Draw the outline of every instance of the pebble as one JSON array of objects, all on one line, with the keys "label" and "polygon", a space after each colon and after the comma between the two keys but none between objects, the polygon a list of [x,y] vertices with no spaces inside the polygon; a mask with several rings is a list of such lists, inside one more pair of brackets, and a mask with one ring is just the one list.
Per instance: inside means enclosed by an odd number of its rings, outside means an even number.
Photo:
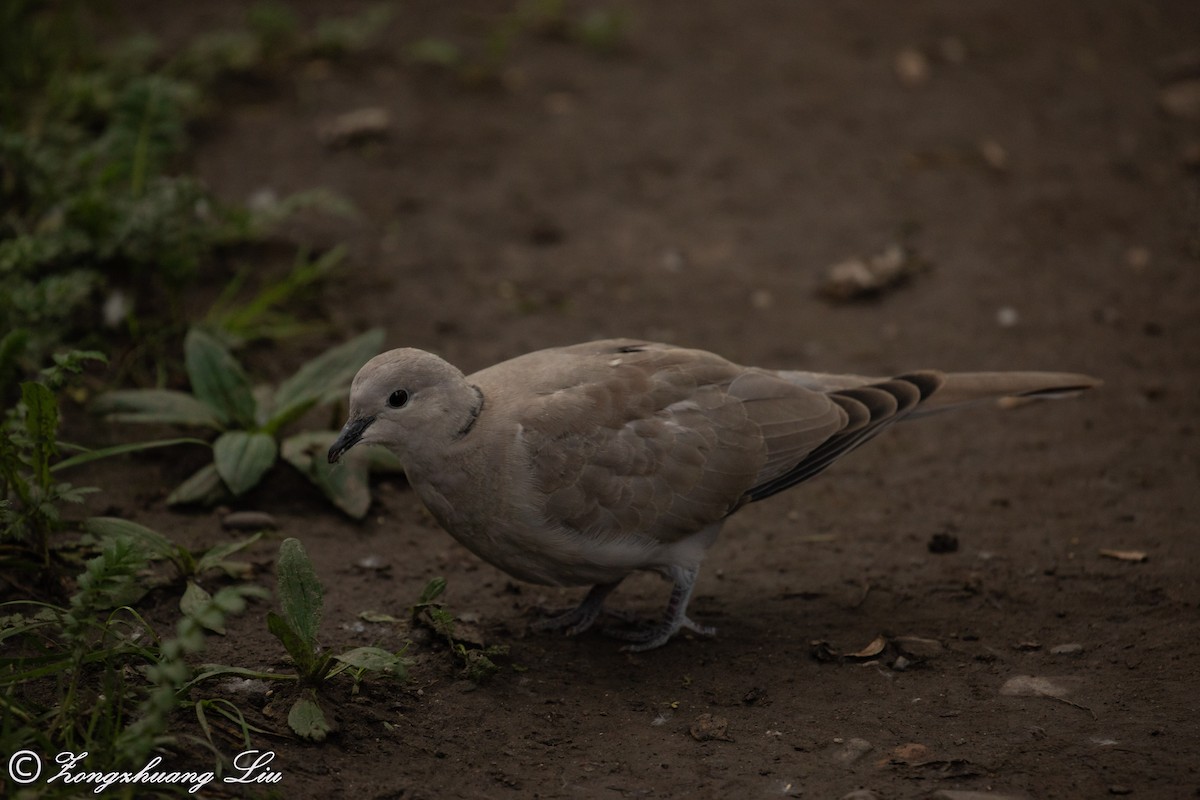
[{"label": "pebble", "polygon": [[896,54],[893,66],[896,75],[903,86],[913,88],[928,81],[931,71],[929,60],[920,50],[914,47],[905,47]]},{"label": "pebble", "polygon": [[967,790],[940,790],[931,795],[931,800],[1028,800],[1026,795]]},{"label": "pebble", "polygon": [[1013,306],[1005,306],[998,309],[996,313],[996,321],[999,326],[1005,328],[1010,328],[1016,326],[1019,321],[1019,312]]},{"label": "pebble", "polygon": [[222,519],[222,527],[228,530],[242,530],[255,531],[267,529],[272,530],[278,529],[278,525],[274,517],[266,512],[250,511],[236,511],[224,515]]},{"label": "pebble", "polygon": [[913,636],[901,636],[892,639],[892,644],[901,652],[912,658],[925,660],[939,656],[945,648],[938,640]]},{"label": "pebble", "polygon": [[318,131],[319,138],[327,147],[340,147],[372,139],[377,139],[385,137],[391,128],[390,115],[386,109],[378,107],[368,107],[345,113],[321,125]]},{"label": "pebble", "polygon": [[1061,679],[1042,676],[1018,675],[1005,682],[1000,689],[1000,694],[1005,696],[1024,697],[1044,697],[1063,698],[1070,693],[1071,688]]},{"label": "pebble", "polygon": [[841,764],[848,766],[856,762],[872,749],[872,744],[862,738],[850,738],[842,743],[832,754],[833,760]]},{"label": "pebble", "polygon": [[1159,97],[1160,108],[1168,115],[1176,118],[1193,120],[1200,119],[1200,78],[1174,82],[1160,90]]},{"label": "pebble", "polygon": [[870,790],[864,789],[859,789],[850,792],[842,796],[841,800],[879,800],[879,795]]},{"label": "pebble", "polygon": [[722,717],[703,712],[693,722],[689,729],[689,735],[698,742],[713,741],[723,741],[730,742],[735,741],[728,735],[728,720]]},{"label": "pebble", "polygon": [[1056,655],[1073,655],[1081,653],[1084,649],[1082,644],[1076,643],[1067,643],[1055,646],[1051,648],[1050,653]]}]

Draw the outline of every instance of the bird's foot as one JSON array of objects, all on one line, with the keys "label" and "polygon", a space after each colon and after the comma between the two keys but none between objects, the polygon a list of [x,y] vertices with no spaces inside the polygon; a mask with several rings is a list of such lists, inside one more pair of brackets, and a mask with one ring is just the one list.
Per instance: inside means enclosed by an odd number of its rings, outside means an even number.
[{"label": "bird's foot", "polygon": [[715,636],[717,631],[715,627],[697,623],[684,615],[673,618],[669,618],[653,622],[646,622],[634,628],[606,628],[602,630],[605,635],[628,642],[620,651],[624,652],[641,652],[657,648],[665,644],[680,631],[686,630],[702,636]]},{"label": "bird's foot", "polygon": [[580,634],[591,628],[601,613],[602,608],[586,609],[581,605],[563,612],[557,613],[531,623],[530,628],[535,631],[541,632],[552,631],[561,631],[565,634],[572,636]]},{"label": "bird's foot", "polygon": [[561,631],[570,636],[581,634],[591,628],[602,612],[610,613],[602,607],[605,599],[618,583],[594,585],[581,603],[574,608],[532,623],[530,628],[536,631]]}]

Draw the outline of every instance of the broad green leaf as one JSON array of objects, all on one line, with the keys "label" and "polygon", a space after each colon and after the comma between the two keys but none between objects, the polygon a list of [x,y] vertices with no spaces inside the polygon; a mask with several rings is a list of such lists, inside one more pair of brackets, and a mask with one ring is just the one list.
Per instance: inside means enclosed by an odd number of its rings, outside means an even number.
[{"label": "broad green leaf", "polygon": [[284,618],[273,611],[269,611],[267,617],[268,631],[280,641],[303,677],[308,678],[315,661],[315,654],[313,650]]},{"label": "broad green leaf", "polygon": [[93,517],[86,519],[84,524],[87,531],[101,541],[124,539],[130,540],[147,559],[166,559],[175,560],[179,554],[179,548],[165,536],[149,528],[129,520],[115,517]]},{"label": "broad green leaf", "polygon": [[207,570],[223,566],[229,556],[244,549],[259,540],[263,536],[262,532],[258,532],[247,538],[214,546],[204,553],[197,561],[196,572],[201,573]]},{"label": "broad green leaf", "polygon": [[276,441],[266,433],[251,433],[244,431],[226,431],[213,443],[214,463],[218,474],[233,494],[239,496],[258,484],[262,477],[274,465],[277,455]]},{"label": "broad green leaf", "polygon": [[256,406],[249,382],[240,364],[215,338],[198,328],[191,328],[184,340],[185,365],[195,397],[212,408],[222,425],[249,428],[254,426]]},{"label": "broad green leaf", "polygon": [[211,463],[204,466],[181,484],[167,497],[167,505],[184,505],[191,504],[212,505],[228,497],[230,492],[217,472],[215,464]]},{"label": "broad green leaf", "polygon": [[[51,470],[52,472],[77,466],[93,461],[128,453],[181,444],[195,444],[209,446],[208,441],[192,438],[174,438],[176,439],[161,440],[123,444],[95,450],[87,450],[55,463]],[[64,443],[58,443],[61,448]]]},{"label": "broad green leaf", "polygon": [[312,565],[301,543],[296,538],[288,538],[281,543],[277,569],[277,592],[283,617],[310,649],[315,651],[319,626],[322,613],[323,590]]},{"label": "broad green leaf", "polygon": [[179,604],[180,611],[186,616],[195,619],[197,623],[211,631],[221,635],[225,635],[224,616],[218,609],[213,608],[211,594],[194,582],[189,580]]},{"label": "broad green leaf", "polygon": [[208,427],[220,430],[223,426],[223,419],[214,407],[185,392],[162,389],[136,389],[112,391],[101,394],[92,404],[90,410],[117,422],[154,423]]},{"label": "broad green leaf", "polygon": [[339,346],[333,348],[303,365],[295,374],[280,385],[275,395],[275,405],[267,429],[274,431],[297,418],[314,405],[328,400],[346,391],[356,373],[370,358],[379,353],[384,341],[384,331],[377,327]]},{"label": "broad green leaf", "polygon": [[403,678],[407,672],[405,660],[400,656],[378,647],[365,646],[352,649],[334,657],[338,661],[356,669],[363,669],[387,674]]},{"label": "broad green leaf", "polygon": [[329,447],[337,436],[336,432],[322,431],[301,433],[284,441],[281,448],[283,457],[321,490],[330,501],[352,518],[361,519],[367,514],[371,500],[369,481],[370,459],[365,448],[356,448],[347,453],[334,466],[328,463],[326,456]]},{"label": "broad green leaf", "polygon": [[322,710],[316,701],[315,694],[309,692],[308,696],[304,696],[296,700],[291,709],[288,716],[288,723],[292,730],[302,738],[316,742],[324,741],[327,736],[333,729],[327,720]]}]

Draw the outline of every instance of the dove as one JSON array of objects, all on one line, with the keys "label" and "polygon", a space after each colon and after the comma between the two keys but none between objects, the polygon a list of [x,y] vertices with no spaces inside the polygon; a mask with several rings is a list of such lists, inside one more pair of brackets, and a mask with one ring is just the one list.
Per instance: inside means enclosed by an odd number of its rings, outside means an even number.
[{"label": "dove", "polygon": [[692,620],[686,611],[703,559],[727,519],[741,508],[808,480],[894,423],[994,398],[1047,398],[1074,395],[1100,383],[1087,375],[1039,372],[946,373],[929,369],[885,378],[745,367],[706,351],[624,338],[538,350],[467,375],[436,355],[408,347],[377,354],[358,371],[350,387],[348,420],[327,453],[331,464],[359,444],[383,446],[397,456],[414,491],[442,527],[475,555],[522,581],[545,585],[591,587],[577,608],[540,621],[536,627],[579,634],[596,623],[608,595],[632,572],[658,572],[673,584],[664,615],[642,625],[605,631],[627,641],[626,650],[641,651],[661,646],[683,630],[711,636],[716,630]]}]

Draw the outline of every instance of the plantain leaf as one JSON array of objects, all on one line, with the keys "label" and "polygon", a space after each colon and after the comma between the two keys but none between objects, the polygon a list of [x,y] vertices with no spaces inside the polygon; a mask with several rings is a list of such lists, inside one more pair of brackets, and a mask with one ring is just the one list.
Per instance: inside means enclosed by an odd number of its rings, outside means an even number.
[{"label": "plantain leaf", "polygon": [[219,475],[214,462],[204,466],[181,484],[167,497],[167,505],[183,505],[192,504],[211,505],[228,497],[229,491]]},{"label": "plantain leaf", "polygon": [[235,496],[239,496],[257,485],[267,471],[274,465],[277,455],[277,446],[274,438],[264,432],[252,433],[244,431],[225,431],[213,444],[214,462],[218,475]]},{"label": "plantain leaf", "polygon": [[303,641],[309,651],[315,652],[323,602],[323,590],[312,565],[301,543],[296,538],[287,538],[281,543],[277,569],[277,587],[282,617]]},{"label": "plantain leaf", "polygon": [[93,517],[86,519],[84,524],[87,531],[100,540],[129,539],[147,559],[166,559],[175,560],[179,555],[179,548],[165,536],[149,528],[126,519],[111,517]]},{"label": "plantain leaf", "polygon": [[199,328],[191,328],[184,339],[185,365],[195,397],[211,408],[223,426],[250,428],[255,424],[256,405],[249,382],[241,366],[220,342]]},{"label": "plantain leaf", "polygon": [[371,462],[369,448],[356,448],[344,455],[336,465],[329,464],[325,455],[338,433],[330,431],[311,431],[298,434],[285,440],[282,445],[282,456],[322,491],[333,504],[353,518],[360,519],[366,516],[371,500],[369,477]]},{"label": "plantain leaf", "polygon": [[93,461],[122,454],[181,444],[196,444],[208,446],[208,441],[192,438],[177,438],[175,439],[130,443],[93,450],[87,450],[55,463],[51,469],[52,472],[77,466]]},{"label": "plantain leaf", "polygon": [[269,611],[267,617],[268,631],[281,642],[303,677],[307,677],[312,669],[317,655],[288,622],[281,616],[273,611]]},{"label": "plantain leaf", "polygon": [[351,649],[334,657],[337,661],[345,664],[353,668],[373,671],[400,678],[404,678],[407,673],[407,661],[399,655],[377,647],[364,646]]},{"label": "plantain leaf", "polygon": [[222,428],[222,420],[215,408],[184,392],[162,389],[113,390],[100,395],[91,405],[91,411],[115,421],[139,423],[155,423],[210,427],[218,430]]},{"label": "plantain leaf", "polygon": [[297,418],[314,405],[328,401],[347,390],[353,378],[362,365],[381,350],[384,338],[384,330],[376,328],[329,350],[305,364],[293,375],[279,386],[275,394],[274,409],[265,429],[273,432]]},{"label": "plantain leaf", "polygon": [[296,734],[302,738],[316,742],[324,741],[333,728],[329,723],[315,698],[315,693],[310,691],[295,701],[288,715],[288,724]]},{"label": "plantain leaf", "polygon": [[212,607],[212,595],[196,583],[189,580],[179,604],[180,611],[186,616],[195,619],[197,623],[211,631],[221,635],[225,635],[224,615],[220,610]]},{"label": "plantain leaf", "polygon": [[196,573],[200,574],[210,569],[232,565],[238,562],[226,562],[229,556],[249,546],[259,540],[263,536],[261,531],[247,538],[217,545],[211,548],[198,558],[196,564]]}]

